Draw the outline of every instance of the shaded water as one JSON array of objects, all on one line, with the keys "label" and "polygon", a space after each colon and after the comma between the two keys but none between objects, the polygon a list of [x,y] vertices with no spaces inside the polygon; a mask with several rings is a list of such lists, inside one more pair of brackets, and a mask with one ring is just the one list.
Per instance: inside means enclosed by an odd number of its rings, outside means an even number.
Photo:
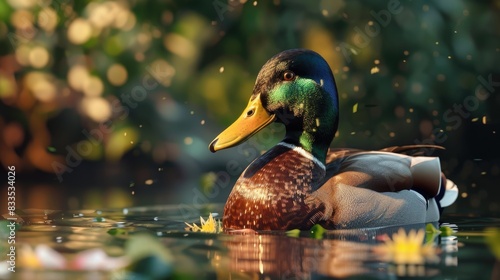
[{"label": "shaded water", "polygon": [[[108,210],[91,210],[66,212],[37,210],[25,210],[18,213],[23,225],[16,233],[17,265],[15,273],[3,274],[3,277],[15,279],[151,279],[150,271],[161,270],[163,265],[153,262],[144,264],[146,272],[142,273],[135,268],[135,273],[129,273],[124,270],[116,271],[103,269],[90,271],[69,265],[58,268],[40,268],[22,259],[22,247],[36,248],[39,244],[44,244],[62,254],[63,258],[70,259],[89,249],[100,248],[110,256],[100,261],[110,263],[125,253],[124,248],[129,239],[146,232],[155,237],[161,250],[170,253],[169,267],[161,277],[169,279],[313,279],[346,278],[394,279],[401,277],[432,277],[436,279],[500,279],[500,263],[493,255],[484,238],[492,228],[500,228],[500,219],[446,215],[442,218],[453,231],[449,236],[428,233],[425,237],[434,250],[430,253],[406,255],[406,260],[391,257],[380,250],[399,228],[362,229],[326,231],[321,238],[312,238],[309,232],[296,233],[297,237],[287,236],[285,232],[264,232],[257,234],[215,234],[185,231],[185,222],[199,222],[199,216],[207,217],[209,213],[222,213],[222,205],[206,205],[198,211],[180,205],[151,207],[142,207]],[[425,225],[405,226],[406,231],[424,229]],[[45,258],[58,258],[50,255]]]}]

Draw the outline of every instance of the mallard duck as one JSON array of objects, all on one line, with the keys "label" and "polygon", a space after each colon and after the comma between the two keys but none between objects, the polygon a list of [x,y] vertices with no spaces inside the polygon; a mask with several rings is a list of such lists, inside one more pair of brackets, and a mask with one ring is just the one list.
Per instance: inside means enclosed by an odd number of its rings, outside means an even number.
[{"label": "mallard duck", "polygon": [[243,172],[235,184],[224,207],[223,224],[224,229],[282,230],[295,229],[307,230],[317,223],[327,229],[376,227],[433,222],[439,220],[441,207],[449,205],[457,198],[458,188],[442,175],[438,157],[413,156],[422,146],[407,146],[386,148],[378,151],[366,151],[354,149],[329,149],[337,129],[339,110],[336,84],[331,70],[326,61],[316,52],[304,49],[294,49],[281,52],[267,61],[259,72],[249,103],[239,118],[210,143],[209,150],[214,152],[240,144],[272,122],[285,124],[286,132],[284,139],[252,162]]}]

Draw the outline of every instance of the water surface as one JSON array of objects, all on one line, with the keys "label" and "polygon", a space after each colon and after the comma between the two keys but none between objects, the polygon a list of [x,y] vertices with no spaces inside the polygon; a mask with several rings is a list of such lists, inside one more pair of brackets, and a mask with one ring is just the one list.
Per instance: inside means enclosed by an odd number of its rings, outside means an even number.
[{"label": "water surface", "polygon": [[[396,257],[384,253],[387,243],[401,227],[327,231],[319,236],[314,236],[309,232],[296,232],[292,234],[281,231],[270,232],[221,234],[193,232],[186,231],[185,222],[199,222],[199,216],[207,217],[211,212],[219,219],[224,205],[210,204],[197,209],[184,205],[76,211],[28,210],[18,211],[22,226],[16,233],[16,247],[18,255],[16,272],[2,275],[14,279],[152,279],[151,271],[158,271],[161,277],[169,279],[318,279],[341,278],[396,279],[400,277],[429,277],[437,279],[500,279],[500,261],[495,259],[485,238],[492,232],[500,229],[500,218],[446,215],[442,219],[451,231],[447,234],[427,233],[421,243],[427,242],[433,248],[431,253],[417,253]],[[28,247],[36,251],[37,246],[42,245],[53,249],[67,259],[84,258],[81,253],[99,249],[108,255],[100,262],[112,263],[126,253],[125,246],[130,239],[143,234],[152,235],[158,243],[157,249],[168,253],[171,257],[166,265],[152,257],[121,270],[103,268],[92,270],[79,268],[68,264],[64,267],[57,268],[37,267],[26,263],[19,254]],[[406,233],[425,229],[425,224],[403,226]]]}]

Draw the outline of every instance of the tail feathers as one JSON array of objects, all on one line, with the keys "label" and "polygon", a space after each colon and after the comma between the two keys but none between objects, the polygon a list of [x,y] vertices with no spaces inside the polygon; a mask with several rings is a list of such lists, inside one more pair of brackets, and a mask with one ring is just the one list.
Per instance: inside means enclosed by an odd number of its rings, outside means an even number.
[{"label": "tail feathers", "polygon": [[444,183],[445,187],[444,190],[444,194],[441,199],[440,197],[439,203],[442,208],[447,207],[453,204],[456,200],[458,196],[459,192],[458,186],[452,181],[448,179],[445,179]]},{"label": "tail feathers", "polygon": [[435,145],[406,145],[404,146],[393,146],[382,149],[380,151],[397,153],[402,154],[413,156],[420,156],[425,155],[431,153],[435,150],[444,150],[445,148],[441,146]]}]

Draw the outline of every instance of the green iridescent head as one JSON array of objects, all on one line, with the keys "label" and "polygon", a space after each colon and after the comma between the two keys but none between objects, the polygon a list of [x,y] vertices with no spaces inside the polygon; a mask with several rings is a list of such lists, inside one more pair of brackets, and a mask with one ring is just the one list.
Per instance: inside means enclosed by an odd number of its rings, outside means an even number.
[{"label": "green iridescent head", "polygon": [[318,53],[305,49],[292,49],[280,53],[268,60],[259,72],[250,101],[240,117],[229,127],[224,131],[209,145],[212,152],[234,146],[244,141],[273,121],[282,122],[286,128],[285,142],[299,146],[310,152],[320,160],[324,161],[329,146],[337,129],[338,121],[338,98],[334,78],[330,68],[325,60]]}]

